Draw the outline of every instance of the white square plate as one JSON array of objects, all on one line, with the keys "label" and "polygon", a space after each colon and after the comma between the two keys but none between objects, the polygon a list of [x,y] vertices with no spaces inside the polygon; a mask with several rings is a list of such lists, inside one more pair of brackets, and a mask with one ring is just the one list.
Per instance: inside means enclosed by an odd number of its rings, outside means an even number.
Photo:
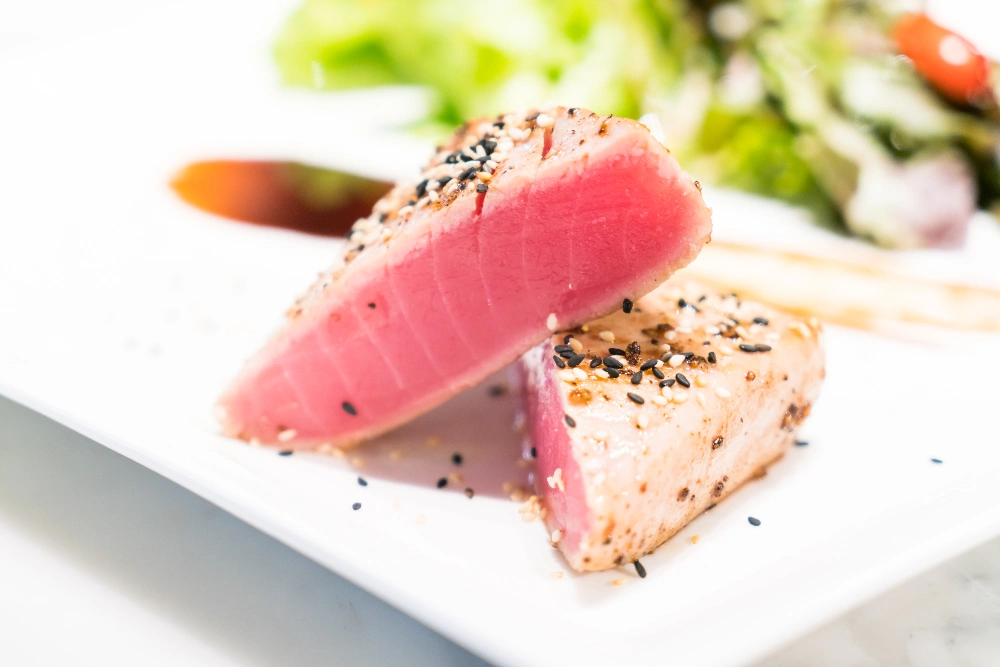
[{"label": "white square plate", "polygon": [[[231,223],[191,210],[174,199],[166,184],[173,170],[188,160],[223,156],[296,157],[388,175],[411,174],[426,146],[379,127],[422,100],[412,91],[325,97],[282,91],[270,78],[266,46],[282,12],[254,10],[253,3],[173,3],[137,18],[132,29],[91,39],[71,56],[26,50],[0,58],[0,77],[13,92],[0,124],[0,335],[0,390],[189,488],[374,593],[488,659],[507,664],[729,664],[745,662],[925,568],[1000,532],[1000,439],[992,422],[999,401],[997,339],[964,337],[954,345],[931,348],[838,328],[828,329],[828,379],[802,436],[810,441],[644,560],[648,579],[622,571],[553,578],[550,573],[567,570],[538,523],[525,523],[502,489],[504,481],[524,481],[518,438],[511,428],[513,396],[491,397],[485,384],[356,454],[363,462],[310,455],[282,456],[220,437],[212,417],[213,402],[227,381],[277,324],[284,309],[332,259],[338,242]],[[753,205],[717,200],[720,226],[755,216]],[[438,491],[435,480],[454,471],[465,478]],[[460,469],[449,461],[453,451],[465,456]],[[429,435],[442,439],[440,448],[424,444]]]}]

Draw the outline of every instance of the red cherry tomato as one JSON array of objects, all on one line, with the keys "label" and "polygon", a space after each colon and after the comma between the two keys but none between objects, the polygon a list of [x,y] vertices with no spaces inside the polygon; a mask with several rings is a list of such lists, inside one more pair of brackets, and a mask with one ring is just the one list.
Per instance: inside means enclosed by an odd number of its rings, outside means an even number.
[{"label": "red cherry tomato", "polygon": [[968,40],[937,24],[923,13],[905,14],[897,23],[894,30],[894,37],[899,51],[910,59],[919,73],[942,94],[957,103],[970,104],[990,94],[990,63]]}]

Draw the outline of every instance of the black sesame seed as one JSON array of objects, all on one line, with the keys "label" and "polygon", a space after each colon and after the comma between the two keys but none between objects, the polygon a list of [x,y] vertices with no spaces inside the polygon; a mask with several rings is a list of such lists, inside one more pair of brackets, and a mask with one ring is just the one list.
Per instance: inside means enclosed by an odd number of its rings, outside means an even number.
[{"label": "black sesame seed", "polygon": [[476,167],[470,167],[458,177],[460,181],[465,181],[473,178],[478,170]]},{"label": "black sesame seed", "polygon": [[687,353],[682,353],[685,358],[685,360],[690,360],[696,355],[692,352],[685,352]]},{"label": "black sesame seed", "polygon": [[660,382],[659,385],[661,388],[664,387],[671,387],[675,384],[675,380],[673,379],[665,379]]},{"label": "black sesame seed", "polygon": [[714,365],[717,361],[716,353],[713,351],[708,353],[707,358],[708,362]]},{"label": "black sesame seed", "polygon": [[603,362],[600,358],[596,358],[590,361],[590,368],[596,368],[600,366]]},{"label": "black sesame seed", "polygon": [[357,479],[358,485],[364,487],[368,485],[367,479],[366,481],[363,477],[362,477],[359,476]]},{"label": "black sesame seed", "polygon": [[623,300],[622,309],[624,313],[628,314],[632,311],[633,307],[633,302],[627,298]]},{"label": "black sesame seed", "polygon": [[352,504],[352,509],[356,511],[360,509],[361,508],[361,504],[360,502],[356,502]]},{"label": "black sesame seed", "polygon": [[559,356],[560,356],[565,359],[568,359],[576,355],[575,354],[571,349],[569,350],[564,350],[559,352]]},{"label": "black sesame seed", "polygon": [[499,129],[503,129],[505,125],[505,121],[498,121],[493,123],[493,125]]},{"label": "black sesame seed", "polygon": [[943,463],[943,460],[938,458],[931,458],[931,462],[936,463],[934,464],[939,464]]},{"label": "black sesame seed", "polygon": [[437,481],[436,485],[438,489],[444,488],[448,483],[448,481],[446,477],[442,477]]},{"label": "black sesame seed", "polygon": [[476,185],[476,192],[482,194],[487,192],[488,190],[488,186],[484,183],[480,183]]},{"label": "black sesame seed", "polygon": [[483,140],[481,143],[487,155],[491,155],[496,148],[498,142],[491,140]]},{"label": "black sesame seed", "polygon": [[573,348],[567,344],[562,345],[558,345],[554,347],[555,352],[559,353],[564,352],[572,352]]},{"label": "black sesame seed", "polygon": [[708,511],[716,507],[717,505],[717,503],[713,503],[707,507],[705,511]]},{"label": "black sesame seed", "polygon": [[418,198],[422,198],[426,193],[426,189],[429,181],[426,178],[416,185],[416,193]]},{"label": "black sesame seed", "polygon": [[564,360],[557,355],[553,355],[553,360],[556,366],[561,369],[565,368],[566,364]]},{"label": "black sesame seed", "polygon": [[473,498],[474,494],[474,492],[472,488],[466,488],[464,492],[465,492],[465,494],[469,499]]},{"label": "black sesame seed", "polygon": [[657,359],[650,359],[645,362],[640,366],[640,370],[645,371],[655,367],[658,361]]},{"label": "black sesame seed", "polygon": [[641,370],[633,373],[630,381],[633,385],[637,385],[641,383],[643,377],[643,373]]},{"label": "black sesame seed", "polygon": [[504,396],[507,392],[507,387],[502,384],[497,384],[489,387],[489,395],[492,397],[499,397]]},{"label": "black sesame seed", "polygon": [[281,456],[285,457],[290,456],[293,454],[293,450],[283,450],[278,452],[278,455]]},{"label": "black sesame seed", "polygon": [[645,402],[643,397],[631,392],[627,392],[627,397],[635,403],[641,405]]},{"label": "black sesame seed", "polygon": [[665,376],[664,372],[658,367],[655,366],[651,368],[652,374],[659,380],[664,380]]},{"label": "black sesame seed", "polygon": [[609,367],[604,370],[608,373],[610,378],[615,379],[620,376],[620,371],[614,368]]},{"label": "black sesame seed", "polygon": [[613,348],[609,348],[609,354],[612,355],[626,356],[626,352],[620,348],[616,348],[612,347]]},{"label": "black sesame seed", "polygon": [[801,440],[797,440],[793,443],[798,447],[804,447],[809,445],[808,441]]},{"label": "black sesame seed", "polygon": [[477,159],[464,153],[460,155],[459,159],[463,162],[469,162],[474,161]]},{"label": "black sesame seed", "polygon": [[344,401],[342,404],[342,409],[347,413],[352,416],[356,416],[357,412],[356,408],[348,401]]},{"label": "black sesame seed", "polygon": [[585,355],[581,354],[576,354],[567,359],[567,365],[570,367],[575,367],[579,365],[586,359]]},{"label": "black sesame seed", "polygon": [[684,308],[688,305],[685,299],[682,298],[678,300],[677,304],[678,308]]},{"label": "black sesame seed", "polygon": [[699,303],[703,302],[708,299],[706,295],[702,295],[698,300]]},{"label": "black sesame seed", "polygon": [[770,345],[762,344],[757,344],[756,347],[758,352],[767,352],[772,350],[772,347]]},{"label": "black sesame seed", "polygon": [[452,153],[445,158],[445,163],[450,164],[457,164],[459,157],[459,153]]},{"label": "black sesame seed", "polygon": [[540,112],[534,112],[525,117],[525,122],[530,122],[536,120],[540,114]]},{"label": "black sesame seed", "polygon": [[756,518],[751,516],[752,517],[748,517],[748,521],[751,525],[756,526],[762,525],[760,520]]},{"label": "black sesame seed", "polygon": [[605,366],[610,369],[623,369],[623,364],[618,360],[613,357],[609,356],[604,358],[603,362]]},{"label": "black sesame seed", "polygon": [[572,417],[567,414],[564,417],[566,423],[569,427],[574,428],[576,427],[576,422]]},{"label": "black sesame seed", "polygon": [[537,458],[537,448],[533,446],[530,450],[530,454],[531,458]]},{"label": "black sesame seed", "polygon": [[463,456],[459,453],[454,453],[451,458],[453,464],[457,465],[461,465],[463,461]]},{"label": "black sesame seed", "polygon": [[578,109],[576,108],[568,108],[567,112],[569,116],[573,116],[577,113]]},{"label": "black sesame seed", "polygon": [[740,344],[739,347],[740,350],[749,353],[754,353],[758,351],[758,347],[754,345],[746,344]]},{"label": "black sesame seed", "polygon": [[646,578],[647,574],[646,570],[639,560],[634,560],[633,564],[637,573],[640,578]]},{"label": "black sesame seed", "polygon": [[439,187],[443,187],[449,183],[452,179],[452,177],[451,176],[448,176],[438,179]]},{"label": "black sesame seed", "polygon": [[755,317],[753,320],[754,323],[759,325],[762,326],[769,326],[769,320],[763,317]]},{"label": "black sesame seed", "polygon": [[563,342],[564,344],[568,344],[570,339],[574,338],[572,334],[565,334],[563,338]]},{"label": "black sesame seed", "polygon": [[687,377],[681,373],[676,373],[675,377],[678,383],[682,386],[686,388],[690,388],[691,384]]}]

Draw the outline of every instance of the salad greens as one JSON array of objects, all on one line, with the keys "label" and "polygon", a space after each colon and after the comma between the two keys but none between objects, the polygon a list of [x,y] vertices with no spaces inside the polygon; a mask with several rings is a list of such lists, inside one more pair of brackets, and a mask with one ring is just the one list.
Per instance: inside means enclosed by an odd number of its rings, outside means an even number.
[{"label": "salad greens", "polygon": [[438,94],[433,122],[451,126],[464,119],[552,101],[630,117],[656,112],[664,128],[666,144],[698,178],[785,200],[810,209],[819,223],[841,227],[886,246],[900,247],[959,245],[976,205],[1000,210],[1000,122],[984,59],[965,41],[919,15],[907,23],[874,0],[509,0],[501,4],[462,0],[306,0],[283,28],[274,53],[286,84],[332,89],[400,83],[427,86]]}]

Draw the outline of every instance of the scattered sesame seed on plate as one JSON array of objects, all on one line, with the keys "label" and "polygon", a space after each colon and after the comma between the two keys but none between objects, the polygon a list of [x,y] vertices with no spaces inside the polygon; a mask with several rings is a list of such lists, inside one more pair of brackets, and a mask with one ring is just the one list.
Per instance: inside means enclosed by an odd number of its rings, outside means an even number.
[{"label": "scattered sesame seed on plate", "polygon": [[357,479],[357,483],[361,486],[364,487],[368,485],[368,482],[364,478],[359,476]]},{"label": "scattered sesame seed on plate", "polygon": [[749,518],[748,516],[748,522],[753,526],[760,526],[762,522],[758,519],[754,517],[750,516]]},{"label": "scattered sesame seed on plate", "polygon": [[638,559],[632,562],[637,573],[640,578],[644,578],[648,575],[645,568]]},{"label": "scattered sesame seed on plate", "polygon": [[278,452],[278,455],[284,457],[290,456],[293,454],[293,450],[283,450]]},{"label": "scattered sesame seed on plate", "polygon": [[356,511],[360,509],[362,505],[361,504],[360,502],[356,502],[352,504],[352,509]]},{"label": "scattered sesame seed on plate", "polygon": [[436,483],[437,488],[440,489],[446,487],[448,483],[448,479],[445,477],[441,477],[443,478],[438,479]]}]

